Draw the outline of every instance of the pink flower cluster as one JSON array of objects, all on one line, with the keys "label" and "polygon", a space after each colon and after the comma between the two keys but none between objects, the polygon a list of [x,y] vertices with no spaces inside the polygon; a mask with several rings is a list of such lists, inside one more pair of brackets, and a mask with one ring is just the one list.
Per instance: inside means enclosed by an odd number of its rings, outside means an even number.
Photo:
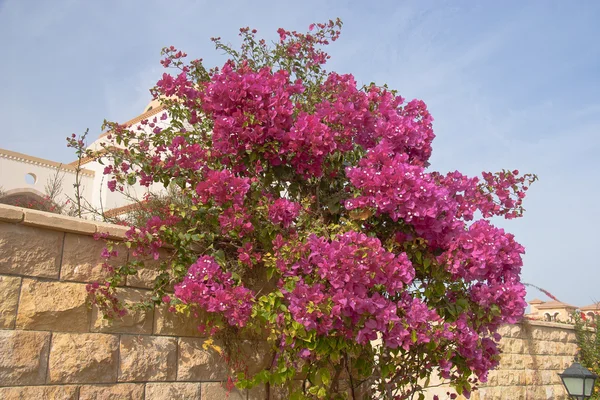
[{"label": "pink flower cluster", "polygon": [[274,201],[269,207],[269,218],[273,224],[277,224],[283,226],[284,228],[288,228],[298,216],[301,210],[301,205],[295,202],[282,198],[281,198]]},{"label": "pink flower cluster", "polygon": [[253,292],[241,285],[236,285],[229,272],[224,272],[217,262],[212,257],[204,256],[191,265],[183,281],[175,286],[175,296],[184,303],[196,305],[201,309],[210,313],[218,313],[223,316],[230,325],[241,327],[245,326],[250,316],[252,309]]},{"label": "pink flower cluster", "polygon": [[374,208],[380,213],[387,214],[395,221],[402,220],[406,223],[412,225],[417,233],[430,241],[433,245],[444,244],[464,225],[455,218],[456,212],[456,202],[451,197],[447,188],[436,183],[432,176],[424,171],[422,166],[410,164],[408,154],[396,153],[388,146],[378,145],[369,151],[365,158],[360,161],[357,167],[349,167],[346,172],[349,180],[358,190],[359,196],[345,201],[345,207],[349,210],[365,208]]},{"label": "pink flower cluster", "polygon": [[[457,171],[445,174],[428,170],[434,136],[431,116],[422,100],[407,101],[386,88],[373,85],[360,88],[353,76],[326,72],[319,67],[329,58],[319,47],[337,39],[340,22],[319,25],[316,33],[303,34],[281,30],[276,51],[270,52],[264,41],[254,40],[255,31],[244,28],[240,32],[245,44],[221,69],[205,70],[197,60],[187,65],[180,60],[186,55],[174,48],[166,49],[163,64],[181,69],[177,76],[164,74],[153,93],[157,96],[178,98],[171,116],[176,123],[168,129],[159,124],[168,116],[141,122],[152,134],[115,127],[117,136],[133,140],[136,152],[123,151],[119,160],[104,172],[113,175],[108,188],[118,190],[132,177],[145,186],[157,181],[177,183],[194,204],[183,219],[174,215],[151,218],[146,225],[127,233],[135,253],[145,251],[156,257],[163,240],[197,229],[198,245],[224,263],[204,254],[192,265],[175,289],[175,298],[209,312],[221,314],[232,326],[245,326],[254,307],[259,307],[250,290],[236,283],[227,267],[252,268],[264,262],[267,267],[273,253],[284,308],[278,308],[277,324],[292,319],[320,335],[339,336],[364,344],[381,336],[384,346],[408,350],[433,341],[435,349],[451,349],[434,361],[444,377],[451,377],[460,364],[484,379],[488,370],[496,365],[498,352],[494,331],[500,324],[517,322],[523,315],[525,290],[520,282],[523,248],[510,234],[493,226],[487,219],[496,216],[514,218],[523,215],[522,202],[529,184],[536,178],[513,170],[470,178]],[[313,354],[307,349],[296,349],[307,360]],[[293,187],[286,198],[279,198],[284,187]],[[134,153],[147,159],[126,160]],[[223,246],[220,257],[209,252]],[[219,49],[228,49],[215,38]]]},{"label": "pink flower cluster", "polygon": [[133,257],[150,256],[156,260],[158,260],[160,256],[159,249],[163,246],[164,242],[161,236],[161,229],[164,227],[171,227],[181,221],[180,217],[173,215],[171,215],[163,219],[158,216],[153,216],[146,222],[145,226],[139,227],[131,226],[129,230],[126,233],[127,240],[131,243],[131,254]]},{"label": "pink flower cluster", "polygon": [[288,74],[284,71],[273,72],[267,67],[255,72],[247,64],[236,69],[228,62],[213,78],[202,93],[202,111],[214,120],[212,137],[214,149],[222,156],[238,156],[261,147],[265,158],[274,161],[279,160],[279,150],[273,144],[279,142],[292,125],[294,108],[291,96],[299,93],[304,89],[300,82],[290,84]]},{"label": "pink flower cluster", "polygon": [[235,176],[229,169],[219,170],[208,170],[205,174],[205,179],[197,184],[196,190],[199,200],[203,203],[214,202],[217,206],[222,206],[228,203],[239,206],[243,205],[245,196],[250,186],[248,178],[243,178]]},{"label": "pink flower cluster", "polygon": [[421,322],[425,324],[439,320],[434,311],[428,310],[426,305],[408,296],[404,296],[404,301],[398,302],[391,300],[388,296],[403,293],[414,277],[414,270],[405,253],[395,255],[385,250],[377,238],[371,238],[363,233],[350,231],[331,240],[313,235],[308,240],[304,257],[282,270],[283,276],[301,276],[293,291],[284,293],[289,303],[289,310],[296,321],[304,325],[307,329],[316,330],[319,334],[328,335],[335,331],[346,337],[354,339],[361,343],[376,339],[378,331],[382,333],[384,342],[390,347],[409,346],[411,333],[404,327],[406,322],[415,322],[410,326],[416,326]]},{"label": "pink flower cluster", "polygon": [[471,288],[471,299],[485,308],[495,305],[500,308],[501,314],[493,324],[518,322],[522,318],[526,304],[524,299],[525,293],[525,288],[520,282],[520,275],[524,248],[514,240],[514,236],[492,225],[486,220],[480,220],[473,223],[468,230],[463,232],[453,239],[448,249],[439,259],[456,278],[460,278],[468,282],[476,282]]}]

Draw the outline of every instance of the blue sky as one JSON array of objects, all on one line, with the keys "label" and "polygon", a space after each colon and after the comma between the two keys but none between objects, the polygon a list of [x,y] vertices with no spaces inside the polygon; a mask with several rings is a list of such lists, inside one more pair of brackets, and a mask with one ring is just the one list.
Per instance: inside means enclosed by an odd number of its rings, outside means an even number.
[{"label": "blue sky", "polygon": [[[600,164],[600,59],[600,3],[595,1],[378,1],[203,1],[181,0],[164,1],[0,0],[0,47],[4,52],[0,68],[0,120],[4,121],[0,136],[0,147],[62,162],[75,159],[63,140],[67,135],[90,128],[91,137],[98,135],[104,118],[123,122],[140,114],[150,99],[148,91],[164,71],[158,63],[160,48],[172,44],[211,66],[224,62],[222,55],[214,51],[209,38],[216,35],[237,44],[237,28],[244,26],[256,27],[266,38],[275,39],[277,28],[304,30],[312,22],[341,17],[345,23],[342,38],[330,48],[332,70],[354,73],[360,82],[387,83],[406,97],[424,99],[434,116],[436,136],[432,167],[441,171],[458,170],[472,174],[506,168],[537,173],[541,180],[533,186],[526,202],[527,214],[521,221],[499,222],[527,247],[522,279],[548,289],[564,301],[583,306],[600,299],[600,264],[594,251],[600,247],[598,200]],[[543,296],[533,291],[528,298]]]}]

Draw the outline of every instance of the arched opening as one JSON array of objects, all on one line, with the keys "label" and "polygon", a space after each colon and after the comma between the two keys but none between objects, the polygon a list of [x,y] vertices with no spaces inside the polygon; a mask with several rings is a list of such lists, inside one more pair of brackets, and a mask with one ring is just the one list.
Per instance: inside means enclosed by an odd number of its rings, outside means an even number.
[{"label": "arched opening", "polygon": [[55,204],[42,193],[34,189],[24,188],[22,189],[13,189],[6,192],[0,199],[0,204],[3,204],[49,212],[58,212]]},{"label": "arched opening", "polygon": [[559,320],[559,312],[555,312],[552,319],[554,320],[552,321],[558,322]]},{"label": "arched opening", "polygon": [[551,321],[552,318],[550,314],[549,313],[545,313],[544,316],[544,320],[547,321]]}]

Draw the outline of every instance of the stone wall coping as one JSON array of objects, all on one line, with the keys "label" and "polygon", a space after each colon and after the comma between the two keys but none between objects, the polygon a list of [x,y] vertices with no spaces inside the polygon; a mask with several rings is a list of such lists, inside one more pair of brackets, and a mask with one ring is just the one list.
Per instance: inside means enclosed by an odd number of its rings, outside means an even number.
[{"label": "stone wall coping", "polygon": [[531,320],[524,320],[517,324],[520,325],[530,325],[538,327],[560,328],[562,329],[571,330],[575,330],[575,326],[573,324],[554,322],[541,321]]},{"label": "stone wall coping", "polygon": [[75,233],[88,236],[91,236],[97,233],[107,233],[109,238],[119,240],[125,239],[128,227],[91,220],[89,220],[41,211],[1,204],[0,205],[0,221],[4,222],[15,223],[65,232]]}]

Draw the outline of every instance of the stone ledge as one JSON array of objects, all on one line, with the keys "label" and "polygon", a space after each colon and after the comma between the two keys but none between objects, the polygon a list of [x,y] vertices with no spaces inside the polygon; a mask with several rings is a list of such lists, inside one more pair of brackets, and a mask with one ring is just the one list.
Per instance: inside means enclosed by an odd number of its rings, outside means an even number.
[{"label": "stone ledge", "polygon": [[97,234],[98,233],[108,234],[109,239],[117,240],[121,240],[126,238],[126,233],[129,229],[129,227],[101,222],[95,222]]},{"label": "stone ledge", "polygon": [[22,222],[24,217],[24,210],[23,208],[0,204],[0,221],[15,223]]},{"label": "stone ledge", "polygon": [[34,210],[24,209],[24,215],[23,224],[32,226],[45,228],[67,232],[78,233],[89,235],[96,233],[96,227],[95,223],[78,218],[71,217]]},{"label": "stone ledge", "polygon": [[0,205],[0,221],[14,223],[43,228],[86,235],[92,235],[96,233],[107,233],[109,239],[118,240],[124,240],[129,227],[106,223],[98,221],[89,220],[41,211],[1,204]]},{"label": "stone ledge", "polygon": [[519,325],[523,326],[524,325],[528,325],[536,327],[543,327],[560,328],[574,331],[575,328],[573,324],[562,323],[554,322],[539,321],[531,320],[523,320],[525,321],[519,323]]}]

